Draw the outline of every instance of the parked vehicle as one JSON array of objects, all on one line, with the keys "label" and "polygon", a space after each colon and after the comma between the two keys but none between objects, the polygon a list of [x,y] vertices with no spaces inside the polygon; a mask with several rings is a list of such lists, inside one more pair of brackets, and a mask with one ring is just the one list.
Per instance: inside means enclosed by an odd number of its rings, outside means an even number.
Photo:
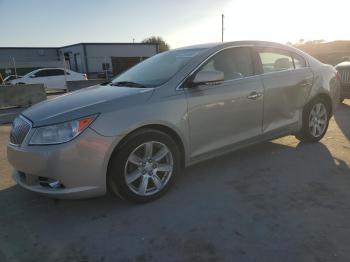
[{"label": "parked vehicle", "polygon": [[349,98],[350,98],[350,61],[344,61],[335,66],[335,67],[338,71],[340,75],[341,89],[341,96],[340,100],[342,103],[344,99]]},{"label": "parked vehicle", "polygon": [[276,43],[253,41],[244,41],[221,44],[209,44],[178,49],[153,56],[118,76],[109,84],[91,87],[33,106],[22,113],[13,123],[8,148],[8,158],[14,169],[14,177],[18,184],[32,191],[58,198],[75,198],[90,197],[105,194],[108,189],[124,199],[139,202],[151,201],[163,195],[174,183],[182,168],[251,144],[293,134],[302,142],[317,142],[326,134],[330,117],[339,102],[339,81],[335,68],[324,64],[297,49]]},{"label": "parked vehicle", "polygon": [[16,79],[9,82],[12,84],[44,84],[45,88],[50,90],[51,89],[66,89],[65,80],[70,81],[87,80],[86,74],[78,73],[71,70],[66,70],[66,76],[63,68],[42,68],[33,71],[25,75],[19,79]]},{"label": "parked vehicle", "polygon": [[10,84],[10,81],[16,79],[20,78],[23,76],[10,75],[6,76],[3,80],[3,84]]}]

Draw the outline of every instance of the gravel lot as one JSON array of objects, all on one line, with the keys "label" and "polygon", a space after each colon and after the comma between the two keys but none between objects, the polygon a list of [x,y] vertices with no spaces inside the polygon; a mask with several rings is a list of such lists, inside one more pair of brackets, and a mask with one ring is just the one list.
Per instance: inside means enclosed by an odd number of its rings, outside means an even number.
[{"label": "gravel lot", "polygon": [[0,261],[187,261],[259,261],[273,262],[350,261],[350,100],[341,106],[331,122],[329,130],[321,143],[309,145],[301,144],[292,136],[261,144],[188,168],[180,178],[174,189],[160,200],[144,205],[131,205],[111,196],[87,200],[63,201],[53,200],[28,192],[14,184],[10,177],[10,167],[6,160],[6,148],[9,126],[0,126]]}]

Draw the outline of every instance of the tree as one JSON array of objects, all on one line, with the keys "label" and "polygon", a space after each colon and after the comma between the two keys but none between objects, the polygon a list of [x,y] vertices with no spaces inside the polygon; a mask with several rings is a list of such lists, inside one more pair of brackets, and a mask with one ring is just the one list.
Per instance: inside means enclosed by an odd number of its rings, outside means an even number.
[{"label": "tree", "polygon": [[159,52],[161,52],[168,51],[170,48],[169,44],[167,44],[163,38],[158,36],[152,36],[148,38],[147,38],[142,41],[142,43],[148,43],[159,44]]}]

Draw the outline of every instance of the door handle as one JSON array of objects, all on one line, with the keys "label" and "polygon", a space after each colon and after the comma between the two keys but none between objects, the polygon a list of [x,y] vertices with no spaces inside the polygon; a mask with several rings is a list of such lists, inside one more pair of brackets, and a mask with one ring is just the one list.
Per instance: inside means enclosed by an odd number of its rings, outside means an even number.
[{"label": "door handle", "polygon": [[262,94],[257,92],[252,92],[251,94],[247,96],[247,98],[252,100],[256,100],[262,96]]},{"label": "door handle", "polygon": [[300,82],[300,86],[303,87],[308,87],[312,85],[312,83],[308,81],[304,80],[305,81]]}]

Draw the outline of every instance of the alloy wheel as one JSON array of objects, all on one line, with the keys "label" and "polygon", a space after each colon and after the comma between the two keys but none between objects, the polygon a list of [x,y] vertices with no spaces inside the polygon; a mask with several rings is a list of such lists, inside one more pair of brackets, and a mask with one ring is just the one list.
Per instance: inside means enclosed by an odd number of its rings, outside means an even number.
[{"label": "alloy wheel", "polygon": [[140,145],[131,152],[126,162],[124,170],[124,175],[127,186],[135,193],[142,196],[146,196],[153,195],[161,191],[167,184],[172,175],[173,169],[173,156],[170,150],[165,144],[155,141],[150,141]]},{"label": "alloy wheel", "polygon": [[327,126],[328,116],[327,110],[325,105],[322,103],[316,103],[312,108],[310,113],[309,120],[309,128],[311,135],[315,137],[316,138],[322,136]]}]

